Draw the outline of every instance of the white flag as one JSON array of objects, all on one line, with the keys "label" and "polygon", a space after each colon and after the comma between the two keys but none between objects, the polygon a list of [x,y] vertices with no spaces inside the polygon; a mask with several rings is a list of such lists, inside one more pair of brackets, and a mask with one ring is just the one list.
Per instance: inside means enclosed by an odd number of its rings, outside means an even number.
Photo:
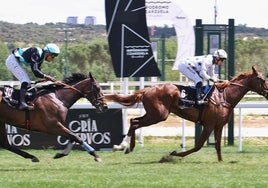
[{"label": "white flag", "polygon": [[157,20],[157,23],[172,24],[174,27],[176,32],[177,38],[177,51],[176,60],[173,66],[172,70],[178,70],[178,64],[186,58],[195,55],[195,39],[194,28],[189,19],[182,9],[177,6],[172,0],[168,1],[156,0],[146,0],[146,15],[148,23],[153,23]]}]

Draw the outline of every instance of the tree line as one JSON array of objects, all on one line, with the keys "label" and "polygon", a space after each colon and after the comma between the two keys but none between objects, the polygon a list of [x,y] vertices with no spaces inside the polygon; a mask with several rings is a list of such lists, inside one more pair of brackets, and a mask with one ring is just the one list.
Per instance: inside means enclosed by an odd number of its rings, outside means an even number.
[{"label": "tree line", "polygon": [[[105,31],[105,26],[80,26],[68,34],[69,36],[68,46],[66,46],[66,40],[64,37],[62,29],[64,25],[47,24],[43,26],[39,26],[35,24],[25,24],[22,31],[24,34],[16,32],[16,33],[8,32],[15,24],[10,25],[4,22],[6,27],[1,27],[1,32],[5,34],[0,35],[0,61],[2,65],[0,67],[0,80],[16,80],[7,69],[5,65],[5,61],[13,48],[20,47],[26,47],[35,46],[42,47],[49,42],[55,42],[60,46],[61,54],[56,58],[55,58],[53,63],[43,63],[42,67],[42,71],[55,77],[60,80],[72,73],[77,72],[87,74],[90,72],[97,78],[99,82],[104,82],[118,80],[115,76],[112,65],[107,38]],[[266,74],[267,74],[268,49],[268,42],[266,37],[251,37],[245,38],[245,36],[249,36],[249,34],[242,35],[239,32],[239,37],[236,37],[235,42],[235,70],[236,74],[241,72],[250,71],[252,65],[256,65],[259,70]],[[174,29],[160,28],[168,31],[169,34],[165,43],[165,59],[167,60],[165,63],[165,73],[166,81],[175,81],[179,79],[179,72],[171,69],[174,62],[170,61],[176,59],[177,45],[175,33],[173,36]],[[26,67],[30,77],[33,81],[37,79],[30,72],[30,67]],[[161,47],[158,48],[158,59],[162,58]],[[161,70],[161,59],[158,63],[158,66]],[[39,27],[46,31],[50,28],[49,32],[41,31]],[[18,33],[23,38],[12,37],[17,36]],[[157,33],[161,33],[157,28]],[[73,42],[71,38],[76,38]],[[161,41],[159,40],[159,46],[161,45]],[[44,37],[40,33],[44,33]],[[161,37],[157,35],[154,37]],[[53,38],[53,32],[55,36]]]}]

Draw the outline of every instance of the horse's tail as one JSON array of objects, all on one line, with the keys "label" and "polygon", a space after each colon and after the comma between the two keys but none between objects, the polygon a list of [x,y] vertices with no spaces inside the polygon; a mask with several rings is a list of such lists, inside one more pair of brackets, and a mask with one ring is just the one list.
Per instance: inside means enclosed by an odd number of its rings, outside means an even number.
[{"label": "horse's tail", "polygon": [[112,101],[116,102],[124,106],[133,106],[133,105],[142,101],[143,94],[144,92],[144,88],[143,90],[139,90],[137,91],[133,94],[124,95],[120,94],[113,94],[105,95],[105,99],[109,101],[109,100]]}]

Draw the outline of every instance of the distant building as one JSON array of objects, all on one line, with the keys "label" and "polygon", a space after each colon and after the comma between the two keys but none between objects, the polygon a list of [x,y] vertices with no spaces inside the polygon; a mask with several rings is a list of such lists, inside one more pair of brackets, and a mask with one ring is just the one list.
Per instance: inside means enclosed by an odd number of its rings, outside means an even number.
[{"label": "distant building", "polygon": [[85,25],[95,25],[96,23],[96,17],[92,16],[87,16],[85,19]]},{"label": "distant building", "polygon": [[77,24],[78,22],[78,17],[76,16],[69,16],[71,17],[67,17],[67,23],[70,24]]}]

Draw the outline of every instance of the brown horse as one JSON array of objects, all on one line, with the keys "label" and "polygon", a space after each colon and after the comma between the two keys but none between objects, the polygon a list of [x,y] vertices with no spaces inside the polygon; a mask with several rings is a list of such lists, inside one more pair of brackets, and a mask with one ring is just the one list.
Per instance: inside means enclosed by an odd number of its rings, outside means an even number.
[{"label": "brown horse", "polygon": [[[39,89],[36,94],[36,97],[33,99],[34,109],[29,112],[29,120],[25,120],[25,111],[21,111],[11,107],[3,100],[0,103],[0,147],[1,147],[17,154],[25,158],[29,158],[34,162],[39,162],[38,158],[9,144],[7,137],[7,134],[5,126],[6,123],[17,127],[21,128],[53,135],[62,136],[68,139],[69,143],[66,148],[62,153],[56,155],[54,158],[57,158],[68,155],[74,143],[79,143],[89,154],[93,155],[96,161],[101,161],[100,157],[96,153],[94,149],[80,138],[73,133],[64,126],[65,121],[68,110],[77,100],[83,97],[89,100],[96,109],[97,111],[101,112],[107,109],[107,105],[103,100],[104,96],[98,83],[94,77],[90,74],[88,76],[76,73],[70,77],[66,78],[62,81],[57,81],[52,88],[43,89]],[[0,93],[1,99],[3,94],[1,91]]]},{"label": "brown horse", "polygon": [[170,155],[183,157],[201,149],[210,134],[214,131],[215,141],[216,141],[215,148],[217,152],[218,161],[222,161],[221,150],[221,139],[223,126],[227,123],[234,108],[248,91],[253,91],[263,96],[268,100],[268,89],[264,79],[258,71],[252,66],[252,72],[244,73],[237,76],[231,80],[223,83],[215,83],[215,84],[208,99],[208,104],[202,107],[198,106],[186,108],[181,108],[179,104],[181,95],[180,88],[172,84],[160,84],[145,88],[146,89],[137,90],[134,94],[126,95],[122,95],[114,94],[105,96],[107,100],[111,100],[119,103],[125,106],[131,106],[137,103],[143,103],[143,106],[146,112],[142,117],[138,117],[130,120],[130,127],[127,134],[120,145],[114,145],[114,151],[126,149],[125,153],[133,151],[135,144],[135,130],[139,128],[149,126],[157,123],[161,121],[165,121],[170,113],[173,113],[183,118],[191,121],[200,123],[203,127],[202,132],[197,144],[191,149],[187,151],[178,153],[175,151],[171,152]]}]

